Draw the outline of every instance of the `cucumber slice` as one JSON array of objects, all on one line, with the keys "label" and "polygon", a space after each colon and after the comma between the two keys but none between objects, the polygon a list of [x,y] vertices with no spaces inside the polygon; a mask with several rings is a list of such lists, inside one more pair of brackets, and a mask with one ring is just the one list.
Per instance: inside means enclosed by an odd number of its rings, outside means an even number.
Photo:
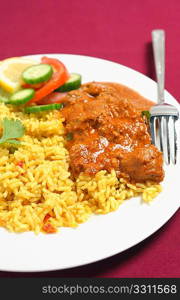
[{"label": "cucumber slice", "polygon": [[9,103],[15,105],[19,105],[27,103],[29,101],[34,97],[35,93],[34,89],[30,89],[31,88],[27,89],[24,89],[19,91],[15,93],[11,96],[10,95],[9,102]]},{"label": "cucumber slice", "polygon": [[29,84],[35,84],[44,82],[48,80],[52,77],[53,71],[53,69],[51,65],[47,64],[37,64],[39,65],[34,65],[29,67],[22,73],[22,77],[25,82]]},{"label": "cucumber slice", "polygon": [[58,88],[57,90],[56,88],[56,91],[61,92],[66,92],[77,89],[81,86],[81,75],[76,73],[72,73],[71,72],[70,77],[66,83]]},{"label": "cucumber slice", "polygon": [[25,113],[36,113],[44,111],[53,110],[57,110],[63,108],[63,104],[61,103],[55,103],[53,104],[44,105],[30,106],[26,107],[24,110]]}]

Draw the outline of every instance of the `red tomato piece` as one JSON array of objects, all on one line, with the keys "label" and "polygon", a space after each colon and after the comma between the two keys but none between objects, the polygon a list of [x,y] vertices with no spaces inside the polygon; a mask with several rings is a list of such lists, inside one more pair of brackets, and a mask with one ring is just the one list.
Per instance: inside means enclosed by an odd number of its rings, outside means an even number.
[{"label": "red tomato piece", "polygon": [[54,92],[50,94],[45,97],[38,102],[38,104],[42,104],[43,105],[55,103],[63,103],[63,100],[67,93]]},{"label": "red tomato piece", "polygon": [[64,64],[57,59],[50,58],[46,57],[42,57],[41,62],[46,64],[50,64],[56,71],[53,74],[51,79],[44,85],[39,89],[35,92],[35,94],[34,98],[29,101],[29,105],[31,103],[39,102],[41,99],[50,94],[56,89],[62,85],[68,80],[69,76],[69,74]]},{"label": "red tomato piece", "polygon": [[43,230],[47,233],[56,233],[57,230],[56,229],[52,224],[48,223],[47,223],[43,225]]}]

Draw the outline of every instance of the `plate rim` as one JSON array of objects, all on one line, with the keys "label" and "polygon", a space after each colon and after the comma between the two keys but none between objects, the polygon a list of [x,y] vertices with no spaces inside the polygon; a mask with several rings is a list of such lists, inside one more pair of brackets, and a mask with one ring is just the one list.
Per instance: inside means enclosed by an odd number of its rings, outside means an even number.
[{"label": "plate rim", "polygon": [[[120,63],[119,63],[115,61],[106,59],[99,57],[81,54],[62,53],[47,53],[45,54],[29,54],[21,56],[23,57],[27,57],[40,56],[40,57],[48,55],[51,56],[76,56],[85,58],[96,59],[105,62],[111,63],[122,67],[128,70],[138,74],[151,81],[151,83],[155,84],[157,87],[157,82],[143,73],[137,70]],[[174,96],[165,88],[164,91],[167,94],[174,100],[175,100],[176,104],[180,107],[180,102],[178,102]],[[131,88],[130,86],[129,88]]]},{"label": "plate rim", "polygon": [[[1,268],[1,265],[0,267],[0,271],[15,272],[19,273],[26,272],[34,273],[39,272],[48,272],[68,269],[80,267],[86,265],[88,265],[92,263],[95,263],[118,254],[123,253],[127,250],[135,246],[149,238],[151,236],[163,227],[173,216],[179,209],[180,206],[177,206],[176,209],[171,212],[170,213],[168,217],[165,221],[163,220],[161,225],[157,228],[154,230],[147,236],[140,240],[135,242],[123,250],[121,251],[115,251],[109,255],[101,256],[102,257],[95,260],[90,259],[89,261],[84,262],[63,267],[58,267],[57,263],[57,268],[49,267],[39,269],[37,268],[33,270],[34,269],[23,269],[22,267],[18,269],[12,268]],[[54,57],[59,56],[71,56],[77,57],[75,56],[82,57],[88,59],[94,59],[103,61],[105,63],[109,63],[117,65],[118,67],[122,67],[129,70],[130,71],[142,76],[147,80],[147,79],[157,85],[156,81],[155,81],[144,74],[136,70],[121,64],[120,63],[105,59],[93,56],[83,55],[79,54],[57,53],[48,53],[44,54],[29,54],[22,57],[40,57],[45,56],[45,55]],[[166,90],[165,91],[177,104],[180,108],[180,103]],[[17,233],[12,233],[15,234]]]}]

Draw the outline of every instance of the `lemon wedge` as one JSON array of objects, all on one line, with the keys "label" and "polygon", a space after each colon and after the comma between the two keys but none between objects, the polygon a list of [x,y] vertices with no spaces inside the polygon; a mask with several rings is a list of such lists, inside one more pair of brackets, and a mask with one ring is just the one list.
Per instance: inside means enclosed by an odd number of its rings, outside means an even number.
[{"label": "lemon wedge", "polygon": [[9,99],[11,95],[11,94],[5,91],[5,90],[0,87],[0,103],[3,103],[8,104],[9,103]]},{"label": "lemon wedge", "polygon": [[1,87],[6,91],[10,93],[13,93],[17,91],[21,88],[22,80],[21,75],[22,77],[22,72],[28,67],[33,65],[38,64],[38,62],[33,60],[21,57],[12,57],[14,58],[9,58],[4,60],[0,62],[0,87]]}]

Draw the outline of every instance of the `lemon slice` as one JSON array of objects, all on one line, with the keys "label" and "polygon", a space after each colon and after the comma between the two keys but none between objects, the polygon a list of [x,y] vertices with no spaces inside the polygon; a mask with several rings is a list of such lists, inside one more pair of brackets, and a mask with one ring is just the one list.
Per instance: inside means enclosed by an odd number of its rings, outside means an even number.
[{"label": "lemon slice", "polygon": [[38,62],[33,60],[21,57],[12,57],[14,58],[9,58],[4,60],[0,62],[0,87],[1,87],[6,91],[12,93],[16,92],[17,91],[21,88],[22,81],[21,76],[22,76],[22,72],[28,67],[33,65],[38,64]]},{"label": "lemon slice", "polygon": [[8,104],[9,103],[9,99],[11,95],[11,94],[5,91],[5,90],[0,87],[0,103],[3,103]]}]

